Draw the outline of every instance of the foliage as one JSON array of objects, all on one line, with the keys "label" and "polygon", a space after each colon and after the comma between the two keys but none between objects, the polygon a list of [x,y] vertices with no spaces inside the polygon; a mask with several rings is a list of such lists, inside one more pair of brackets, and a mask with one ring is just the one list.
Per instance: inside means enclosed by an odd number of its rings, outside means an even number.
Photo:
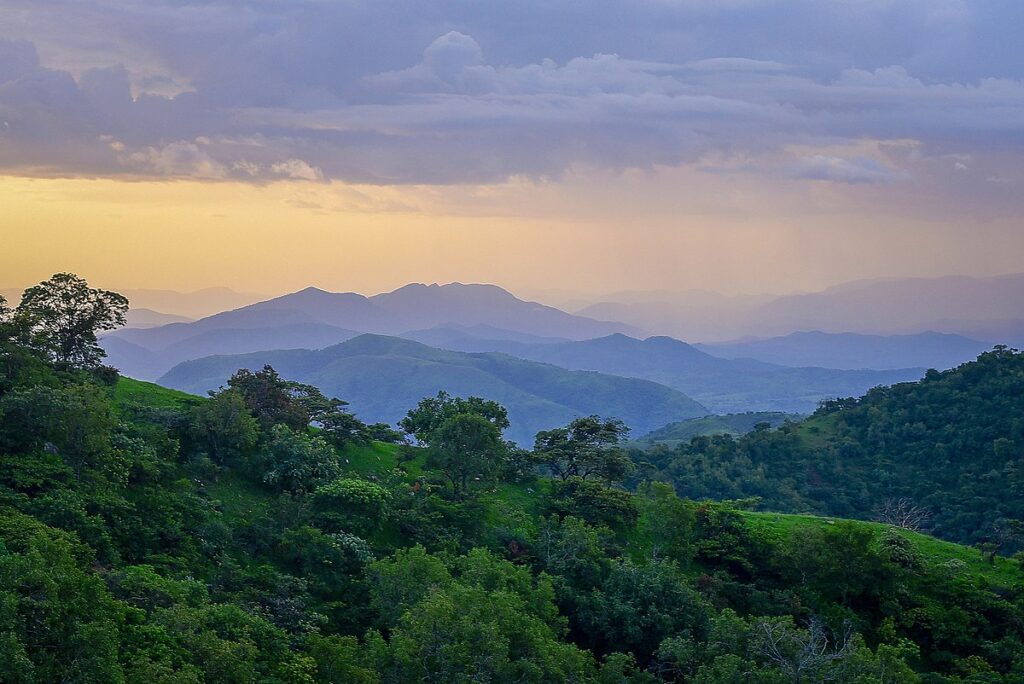
[{"label": "foliage", "polygon": [[196,407],[192,414],[192,429],[196,440],[205,446],[216,463],[223,465],[240,462],[243,456],[251,451],[256,445],[259,434],[259,424],[249,411],[244,395],[237,389],[229,389],[212,395],[210,400]]},{"label": "foliage", "polygon": [[574,419],[566,427],[540,432],[537,436],[534,448],[540,462],[547,466],[560,479],[597,477],[607,482],[619,482],[630,472],[632,464],[620,444],[629,430],[622,421],[615,419],[601,419],[598,415]]},{"label": "foliage", "polygon": [[283,423],[271,427],[269,437],[258,458],[256,465],[265,483],[295,494],[307,493],[340,475],[342,471],[339,457],[336,452],[324,439],[295,432]]},{"label": "foliage", "polygon": [[[532,455],[510,455],[501,437],[503,411],[481,400],[431,399],[416,420],[424,448],[332,438],[325,419],[344,405],[265,369],[204,400],[123,379],[112,385],[95,372],[59,363],[16,335],[7,338],[0,365],[0,682],[360,682],[444,682],[731,683],[848,682],[855,684],[1019,682],[1024,671],[1024,573],[1018,562],[993,552],[1013,548],[1021,528],[1007,503],[994,520],[987,553],[882,523],[748,511],[755,501],[718,503],[680,498],[666,482],[642,482],[635,492],[608,484],[603,476],[544,477],[529,471]],[[878,488],[900,490],[883,476],[893,467],[894,441],[914,459],[933,437],[981,458],[1015,459],[1018,442],[1011,399],[992,395],[1015,387],[1018,356],[1002,352],[979,363],[995,365],[933,376],[927,389],[897,389],[826,409],[806,424],[734,440],[714,438],[688,447],[688,454],[745,454],[725,463],[715,485],[749,491],[744,468],[797,454],[806,460],[785,468],[808,468],[810,443],[827,451],[837,430],[848,445],[871,439]],[[959,432],[938,427],[938,438],[894,429],[915,409],[885,402],[904,391],[938,411],[945,391],[967,401],[963,411],[997,410],[999,418]],[[800,497],[827,489],[800,489],[790,481],[774,490]],[[574,437],[567,431],[555,440],[563,447]],[[971,451],[987,439],[988,453]]]},{"label": "foliage", "polygon": [[340,478],[315,489],[312,505],[317,519],[322,527],[331,531],[349,530],[362,535],[369,535],[384,524],[392,496],[390,491],[378,484],[370,481],[348,478]]},{"label": "foliage", "polygon": [[125,325],[128,301],[124,296],[110,291],[90,288],[86,281],[71,273],[59,273],[25,291],[13,317],[29,329],[30,348],[36,349],[57,363],[89,368],[97,366],[106,353],[98,346],[96,333]]},{"label": "foliage", "polygon": [[427,466],[441,471],[450,484],[455,496],[465,495],[469,491],[471,484],[486,484],[492,481],[502,468],[507,446],[502,442],[499,430],[495,423],[476,413],[457,413],[446,419],[430,434],[430,446],[428,450]]},{"label": "foliage", "polygon": [[238,370],[228,381],[228,387],[241,395],[249,410],[265,430],[279,423],[297,431],[305,429],[311,418],[306,406],[297,400],[293,393],[295,385],[289,381],[284,380],[271,366],[267,365],[255,372],[243,368]]},{"label": "foliage", "polygon": [[630,529],[636,521],[638,514],[637,505],[632,496],[626,491],[576,477],[563,481],[553,482],[548,508],[549,512],[562,516],[570,515],[584,520],[590,524],[620,530]]},{"label": "foliage", "polygon": [[862,398],[827,401],[815,415],[802,423],[787,423],[777,430],[756,431],[736,440],[732,436],[699,437],[673,450],[658,446],[641,457],[654,468],[647,475],[674,483],[681,495],[693,498],[732,499],[759,497],[762,509],[791,512],[809,512],[866,519],[882,516],[904,526],[919,527],[942,537],[968,544],[997,543],[1005,554],[1024,548],[1024,540],[1002,539],[1003,520],[1024,520],[1024,367],[1024,353],[999,347],[971,362],[945,372],[930,371],[922,381],[872,389]]},{"label": "foliage", "polygon": [[414,436],[419,443],[430,446],[436,434],[447,421],[455,416],[468,414],[477,416],[492,424],[499,433],[509,427],[508,414],[504,407],[495,402],[475,397],[464,398],[452,396],[442,390],[434,397],[423,398],[398,424],[406,433]]}]

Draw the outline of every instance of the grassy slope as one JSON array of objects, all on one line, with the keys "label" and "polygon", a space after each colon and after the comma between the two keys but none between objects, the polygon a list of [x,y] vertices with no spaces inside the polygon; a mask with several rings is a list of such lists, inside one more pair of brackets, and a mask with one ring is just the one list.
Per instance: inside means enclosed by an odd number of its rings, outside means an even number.
[{"label": "grassy slope", "polygon": [[113,399],[120,408],[133,404],[137,404],[157,408],[182,408],[195,405],[203,400],[201,397],[176,390],[170,389],[153,383],[145,382],[122,376],[118,380],[113,389]]},{"label": "grassy slope", "polygon": [[[907,531],[901,532],[909,538],[932,567],[939,566],[952,560],[959,560],[965,564],[967,573],[974,579],[988,585],[1011,586],[1024,583],[1024,572],[1015,560],[998,556],[994,565],[989,564],[977,549],[938,539],[925,534]],[[783,539],[802,527],[824,527],[844,520],[840,518],[821,517],[803,514],[786,514],[743,511],[748,524],[759,529],[772,538]],[[882,523],[859,521],[846,521],[880,531],[887,526]]]}]

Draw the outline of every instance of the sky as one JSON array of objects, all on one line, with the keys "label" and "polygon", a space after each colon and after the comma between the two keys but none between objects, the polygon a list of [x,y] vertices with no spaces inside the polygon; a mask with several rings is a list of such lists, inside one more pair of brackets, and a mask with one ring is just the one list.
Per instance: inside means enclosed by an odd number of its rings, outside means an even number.
[{"label": "sky", "polygon": [[628,2],[315,0],[0,0],[0,287],[24,286],[66,269],[108,287],[190,289],[219,285],[272,294],[312,286],[375,293],[410,282],[492,282],[517,290],[711,289],[729,293],[807,291],[859,278],[1024,272],[1024,52],[1018,33],[1024,22],[1024,3],[1014,0],[635,0]]}]

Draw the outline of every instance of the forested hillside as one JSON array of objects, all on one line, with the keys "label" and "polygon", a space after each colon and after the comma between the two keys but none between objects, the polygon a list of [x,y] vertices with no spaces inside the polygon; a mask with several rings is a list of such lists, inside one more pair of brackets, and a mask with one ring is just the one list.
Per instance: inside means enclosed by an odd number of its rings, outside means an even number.
[{"label": "forested hillside", "polygon": [[776,431],[760,430],[736,440],[729,436],[700,437],[675,449],[656,448],[641,457],[649,464],[644,474],[673,482],[682,495],[698,498],[760,498],[760,507],[767,510],[809,512],[863,518],[887,518],[897,508],[915,511],[915,525],[946,538],[964,543],[988,543],[1020,550],[1023,541],[1017,521],[1024,518],[1024,354],[1005,348],[997,348],[974,361],[945,372],[930,371],[922,381],[875,388],[861,398],[829,401],[805,422],[784,425]]},{"label": "forested hillside", "polygon": [[[422,446],[411,448],[388,426],[364,424],[314,387],[284,379],[271,368],[234,373],[227,386],[208,400],[119,377],[99,363],[94,333],[123,316],[124,302],[73,279],[47,282],[15,312],[2,308],[0,380],[0,680],[7,682],[716,682],[1020,682],[1024,672],[1024,577],[1019,562],[884,525],[740,511],[730,505],[681,499],[664,483],[643,483],[633,492],[618,484],[631,474],[620,421],[590,417],[538,434],[534,451],[518,450],[503,440],[509,414],[494,401],[438,395],[413,405],[399,427]],[[980,364],[1018,364],[1019,357],[1000,351]]]}]

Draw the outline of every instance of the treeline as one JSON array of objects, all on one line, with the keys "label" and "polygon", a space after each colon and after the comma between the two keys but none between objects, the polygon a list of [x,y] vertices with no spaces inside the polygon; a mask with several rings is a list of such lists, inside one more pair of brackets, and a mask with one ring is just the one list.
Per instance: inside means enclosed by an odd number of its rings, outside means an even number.
[{"label": "treeline", "polygon": [[674,483],[681,495],[696,498],[733,499],[757,497],[765,510],[808,512],[891,522],[925,530],[943,538],[1009,553],[1024,549],[1024,409],[1024,354],[999,346],[974,361],[944,372],[930,371],[920,382],[875,388],[861,398],[827,401],[810,419],[768,431],[765,426],[739,439],[726,436],[697,438],[674,449],[656,448],[637,457],[647,464],[642,475]]},{"label": "treeline", "polygon": [[906,531],[854,522],[784,520],[781,528],[726,504],[681,499],[664,483],[644,481],[632,492],[621,484],[639,475],[621,444],[626,428],[616,420],[589,416],[538,435],[533,451],[506,442],[507,413],[493,401],[440,394],[413,406],[399,427],[367,426],[346,411],[343,402],[281,377],[271,368],[240,372],[206,400],[123,379],[102,366],[95,333],[117,323],[126,303],[67,275],[41,285],[50,296],[25,297],[17,310],[0,309],[0,682],[630,682],[771,683],[1024,682],[1024,592],[1020,567],[1005,559],[959,558]]}]

